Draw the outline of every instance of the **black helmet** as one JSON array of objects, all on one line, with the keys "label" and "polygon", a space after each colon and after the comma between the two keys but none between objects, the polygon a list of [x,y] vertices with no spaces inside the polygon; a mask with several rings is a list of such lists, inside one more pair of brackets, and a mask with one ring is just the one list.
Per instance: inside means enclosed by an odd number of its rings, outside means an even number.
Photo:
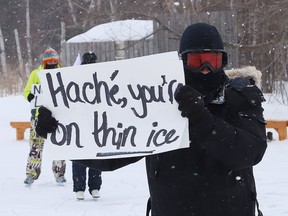
[{"label": "black helmet", "polygon": [[179,53],[181,58],[184,62],[184,66],[185,65],[187,56],[187,53],[192,52],[220,52],[223,54],[222,61],[222,68],[226,66],[227,64],[227,55],[225,51],[224,51],[222,39],[218,31],[214,26],[204,23],[196,23],[198,24],[193,24],[186,28],[186,29],[182,35],[182,37],[180,43]]},{"label": "black helmet", "polygon": [[82,64],[87,64],[96,63],[97,57],[95,53],[93,52],[87,52],[83,54],[82,59],[82,63],[80,64],[84,65]]}]

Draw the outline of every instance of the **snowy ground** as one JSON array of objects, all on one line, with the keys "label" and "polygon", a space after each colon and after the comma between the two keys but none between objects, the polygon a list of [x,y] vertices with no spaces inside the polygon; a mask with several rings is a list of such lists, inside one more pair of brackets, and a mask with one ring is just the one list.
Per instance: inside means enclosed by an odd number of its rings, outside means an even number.
[{"label": "snowy ground", "polygon": [[[23,183],[25,176],[25,167],[29,149],[28,140],[28,129],[25,135],[25,140],[21,141],[15,141],[15,129],[11,128],[9,124],[10,121],[29,121],[29,105],[22,96],[12,96],[8,97],[0,98],[0,143],[1,147],[0,158],[0,191],[2,195],[0,197],[0,215],[5,216],[26,216],[30,215],[53,216],[139,216],[145,215],[146,203],[148,196],[148,189],[146,180],[144,160],[138,162],[113,172],[106,172],[102,174],[103,182],[101,193],[101,198],[94,201],[86,191],[85,201],[76,201],[75,195],[72,191],[71,162],[67,160],[67,168],[66,177],[68,181],[65,185],[57,185],[54,179],[51,168],[51,161],[45,160],[45,149],[44,154],[41,177],[30,187],[26,187]],[[288,196],[288,140],[279,142],[275,131],[273,131],[275,140],[269,143],[267,151],[261,163],[255,167],[255,175],[258,191],[258,198],[261,209],[265,216],[288,216],[288,210],[287,206]],[[288,119],[288,106],[272,105],[265,103],[265,117],[276,119]]]}]

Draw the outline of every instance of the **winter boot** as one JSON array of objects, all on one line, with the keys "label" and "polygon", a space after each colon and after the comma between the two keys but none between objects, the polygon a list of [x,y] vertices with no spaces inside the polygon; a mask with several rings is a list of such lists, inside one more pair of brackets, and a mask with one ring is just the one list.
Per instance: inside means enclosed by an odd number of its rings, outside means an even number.
[{"label": "winter boot", "polygon": [[273,139],[273,133],[271,132],[267,132],[267,141],[271,142]]},{"label": "winter boot", "polygon": [[65,183],[66,181],[65,177],[64,176],[60,176],[56,178],[56,182],[59,183]]},{"label": "winter boot", "polygon": [[76,199],[79,200],[84,200],[84,191],[77,191],[76,194]]},{"label": "winter boot", "polygon": [[92,190],[91,193],[92,197],[95,198],[100,198],[100,195],[99,190],[95,189],[96,190]]},{"label": "winter boot", "polygon": [[31,185],[34,181],[34,179],[30,177],[26,177],[26,180],[25,178],[24,182],[27,186]]}]

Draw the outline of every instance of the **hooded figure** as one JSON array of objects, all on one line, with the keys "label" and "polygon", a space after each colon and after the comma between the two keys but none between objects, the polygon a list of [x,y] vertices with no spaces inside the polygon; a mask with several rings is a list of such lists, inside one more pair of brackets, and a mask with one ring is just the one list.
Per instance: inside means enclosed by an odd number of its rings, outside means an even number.
[{"label": "hooded figure", "polygon": [[84,65],[82,64],[87,64],[96,63],[97,57],[95,53],[91,52],[87,52],[83,54],[82,59],[82,63],[80,64]]},{"label": "hooded figure", "polygon": [[[256,81],[253,72],[257,73],[255,68],[249,68],[249,73],[244,73],[248,76],[241,75],[244,69],[239,70],[228,78],[223,69],[227,63],[227,55],[224,51],[221,37],[215,27],[204,23],[190,25],[184,32],[181,39],[179,54],[183,60],[186,85],[178,89],[175,93],[175,98],[178,103],[181,115],[189,120],[189,134],[190,142],[188,148],[171,151],[145,157],[150,196],[149,207],[151,207],[152,216],[255,216],[255,206],[257,206],[256,190],[252,167],[261,161],[267,146],[266,138],[265,123],[263,116],[263,109],[261,105],[264,99],[260,89],[255,85]],[[134,162],[141,158],[121,158],[119,159],[78,161],[78,163],[103,170],[113,170]],[[158,115],[166,115],[164,111]],[[257,215],[261,215],[259,208]]]},{"label": "hooded figure", "polygon": [[[86,179],[89,192],[93,198],[98,198],[100,197],[100,193],[99,193],[102,183],[101,171],[97,169],[88,169],[88,176],[87,173],[86,166],[82,166],[82,165],[72,161],[72,172],[73,188],[73,192],[75,192],[77,201],[78,200],[84,200],[85,195],[84,195],[86,188]],[[97,57],[95,53],[90,51],[83,54],[82,59],[81,65],[88,64],[96,63]]]}]

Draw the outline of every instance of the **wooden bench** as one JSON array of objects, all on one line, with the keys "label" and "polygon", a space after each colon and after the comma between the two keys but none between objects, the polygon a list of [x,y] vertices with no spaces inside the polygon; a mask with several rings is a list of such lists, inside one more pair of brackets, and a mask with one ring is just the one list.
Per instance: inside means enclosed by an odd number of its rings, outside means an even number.
[{"label": "wooden bench", "polygon": [[267,120],[266,123],[266,128],[273,128],[277,131],[279,139],[280,140],[288,139],[287,138],[287,131],[288,121],[282,121],[278,120],[280,121],[272,120]]},{"label": "wooden bench", "polygon": [[12,127],[16,129],[16,140],[23,140],[24,138],[24,133],[26,129],[31,127],[31,122],[10,122],[11,127]]}]

